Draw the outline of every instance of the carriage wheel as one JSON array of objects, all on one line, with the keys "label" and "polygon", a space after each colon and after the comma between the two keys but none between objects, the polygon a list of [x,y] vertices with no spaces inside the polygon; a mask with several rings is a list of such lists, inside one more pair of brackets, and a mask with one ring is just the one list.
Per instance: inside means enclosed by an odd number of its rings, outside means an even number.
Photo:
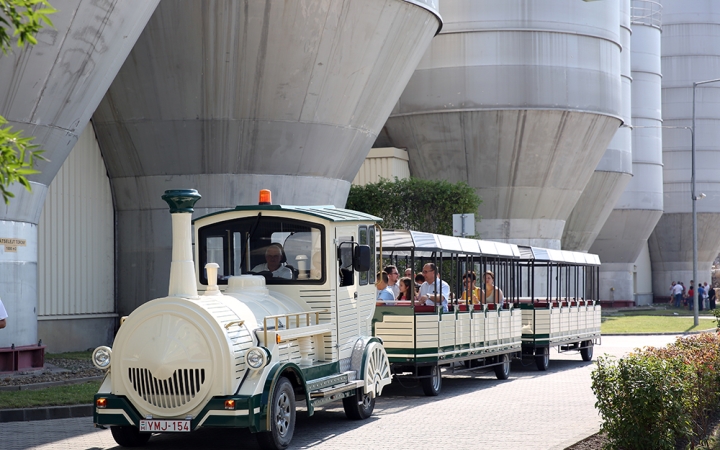
[{"label": "carriage wheel", "polygon": [[535,354],[535,360],[538,371],[547,371],[549,364],[549,348],[537,348]]},{"label": "carriage wheel", "polygon": [[507,354],[499,356],[499,359],[502,363],[499,365],[495,365],[494,369],[497,379],[504,380],[508,379],[510,372],[510,360]]},{"label": "carriage wheel", "polygon": [[442,385],[442,380],[440,367],[437,365],[432,366],[427,366],[419,368],[419,375],[423,376],[420,381],[423,391],[426,396],[436,396],[440,393]]},{"label": "carriage wheel", "polygon": [[586,348],[582,348],[580,351],[581,355],[583,361],[591,361],[593,356],[593,349],[594,345],[592,341],[584,341],[581,345]]}]

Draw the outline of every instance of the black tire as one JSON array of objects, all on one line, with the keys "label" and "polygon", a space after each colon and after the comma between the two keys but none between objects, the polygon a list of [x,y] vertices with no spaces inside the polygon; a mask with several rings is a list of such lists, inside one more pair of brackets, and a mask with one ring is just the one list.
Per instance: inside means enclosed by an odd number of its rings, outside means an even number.
[{"label": "black tire", "polygon": [[592,360],[593,354],[593,347],[594,345],[592,341],[586,341],[581,344],[581,345],[585,347],[580,350],[582,360],[588,362]]},{"label": "black tire", "polygon": [[268,407],[268,413],[270,416],[270,430],[256,434],[257,440],[261,448],[271,450],[281,450],[288,447],[292,439],[294,431],[296,415],[295,395],[292,384],[286,377],[280,377],[272,395],[272,400]]},{"label": "black tire", "polygon": [[140,433],[137,427],[131,426],[110,426],[111,433],[116,443],[123,447],[140,447],[146,444],[149,440],[151,436],[151,433]]},{"label": "black tire", "polygon": [[549,348],[537,348],[535,354],[535,360],[536,366],[539,371],[547,371],[549,364]]},{"label": "black tire", "polygon": [[510,372],[510,360],[507,354],[498,356],[498,361],[503,363],[499,364],[501,365],[496,365],[494,368],[495,373],[498,380],[504,380],[508,379]]},{"label": "black tire", "polygon": [[433,366],[427,366],[419,368],[419,375],[424,377],[419,379],[423,390],[423,391],[426,396],[436,396],[440,393],[442,385],[441,368],[437,365]]},{"label": "black tire", "polygon": [[363,388],[358,388],[352,396],[343,398],[343,408],[348,419],[355,420],[363,420],[369,418],[373,412],[375,404],[375,398],[368,394],[365,394]]}]

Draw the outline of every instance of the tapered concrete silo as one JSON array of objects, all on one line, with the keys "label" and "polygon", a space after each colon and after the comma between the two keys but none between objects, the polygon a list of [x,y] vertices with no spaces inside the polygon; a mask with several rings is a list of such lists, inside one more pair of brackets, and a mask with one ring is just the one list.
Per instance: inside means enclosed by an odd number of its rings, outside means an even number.
[{"label": "tapered concrete silo", "polygon": [[476,228],[482,238],[558,249],[566,221],[621,122],[621,102],[619,22],[619,1],[585,2],[570,0],[535,1],[445,0],[440,5],[445,27],[423,58],[387,123],[380,144],[408,148],[411,174],[423,178],[468,182],[484,200],[478,211],[482,219]]},{"label": "tapered concrete silo", "polygon": [[48,186],[59,170],[157,5],[158,0],[110,0],[102,2],[83,0],[56,0],[51,3],[59,11],[50,17],[55,26],[42,29],[37,36],[38,44],[0,57],[0,112],[15,130],[23,130],[25,135],[35,137],[34,142],[46,151],[45,156],[51,161],[38,165],[42,173],[31,177],[33,192],[29,193],[17,184],[13,189],[16,195],[9,206],[0,205],[0,237],[17,239],[21,242],[16,251],[0,250],[0,294],[11,318],[6,329],[0,335],[0,347],[37,343],[37,261],[38,223]]},{"label": "tapered concrete silo", "polygon": [[[692,84],[696,82],[720,78],[720,7],[715,0],[663,0],[662,68],[663,78],[662,84],[663,116],[665,126],[692,126]],[[682,280],[687,284],[693,277],[691,173],[691,134],[685,130],[664,130],[663,141],[664,212],[649,240],[649,244],[653,273],[653,289],[656,294],[665,295],[672,281]],[[702,85],[697,88],[695,134],[697,195],[704,193],[707,197],[697,202],[698,262],[698,282],[710,282],[710,268],[720,249],[720,83]]]},{"label": "tapered concrete silo", "polygon": [[632,177],[632,157],[631,114],[632,92],[631,61],[631,0],[620,0],[620,23],[619,34],[622,47],[620,71],[622,90],[622,102],[621,117],[624,123],[617,131],[597,166],[565,225],[562,242],[562,249],[587,252],[597,236],[623,191]]},{"label": "tapered concrete silo", "polygon": [[658,1],[632,0],[632,101],[633,177],[618,201],[591,248],[589,252],[598,254],[601,259],[600,300],[644,304],[651,303],[652,298],[634,298],[634,278],[635,264],[663,211],[662,120],[661,89],[661,41],[662,7]]},{"label": "tapered concrete silo", "polygon": [[171,241],[168,232],[170,226],[160,196],[167,188],[194,187],[204,196],[195,209],[201,215],[214,210],[257,201],[259,188],[272,189],[274,203],[344,205],[351,183],[394,104],[441,23],[434,0],[326,0],[281,2],[272,0],[162,1],[94,116],[100,144],[112,182],[117,214],[120,312],[127,313],[149,299],[166,294]]}]

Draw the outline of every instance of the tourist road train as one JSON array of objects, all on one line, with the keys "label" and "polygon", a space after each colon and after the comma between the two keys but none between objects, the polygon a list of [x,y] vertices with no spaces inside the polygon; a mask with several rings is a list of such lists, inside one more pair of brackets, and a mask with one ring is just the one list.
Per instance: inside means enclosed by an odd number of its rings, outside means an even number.
[{"label": "tourist road train", "polygon": [[[210,214],[194,220],[194,240],[191,215],[200,195],[194,190],[175,190],[163,194],[172,214],[172,254],[168,296],[146,302],[122,320],[112,347],[102,346],[93,351],[93,363],[107,372],[95,399],[94,422],[97,427],[109,427],[116,442],[122,446],[142,446],[157,432],[191,432],[202,427],[249,427],[263,448],[282,449],[290,444],[294,431],[298,403],[311,415],[316,407],[340,400],[349,419],[366,419],[372,414],[377,396],[394,380],[415,380],[427,395],[440,394],[443,369],[448,373],[465,370],[493,370],[499,379],[508,379],[511,359],[532,358],[540,371],[548,368],[550,347],[580,351],[583,360],[591,360],[593,346],[600,342],[600,306],[598,300],[599,259],[594,255],[409,231],[381,230],[381,219],[364,213],[327,206],[273,206],[269,191],[261,191],[259,203]],[[426,263],[434,263],[439,276],[451,286],[447,307],[418,305],[408,301],[378,303],[375,282],[378,271],[389,262],[418,273]],[[464,300],[462,275],[490,270],[503,294],[490,302]]]}]

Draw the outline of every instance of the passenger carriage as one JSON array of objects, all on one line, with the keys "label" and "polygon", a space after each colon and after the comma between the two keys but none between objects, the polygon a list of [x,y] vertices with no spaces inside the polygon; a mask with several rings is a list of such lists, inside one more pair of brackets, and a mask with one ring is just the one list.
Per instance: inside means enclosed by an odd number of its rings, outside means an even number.
[{"label": "passenger carriage", "polygon": [[[363,419],[371,415],[376,397],[391,380],[389,361],[380,340],[372,336],[372,321],[377,290],[373,284],[377,267],[374,251],[378,218],[362,213],[330,207],[301,207],[273,205],[261,197],[261,204],[215,213],[195,220],[194,263],[191,242],[191,215],[194,203],[200,198],[196,191],[168,191],[163,197],[172,209],[173,245],[168,296],[144,303],[123,321],[112,347],[99,347],[92,356],[96,365],[108,371],[95,400],[94,423],[102,427],[109,426],[116,441],[123,446],[143,446],[154,432],[191,432],[202,427],[243,427],[256,434],[262,448],[287,448],[294,432],[296,399],[304,405],[310,415],[320,405],[341,399],[348,418]],[[272,271],[270,246],[279,249],[282,245],[282,270]]]},{"label": "passenger carriage", "polygon": [[542,371],[547,370],[549,362],[549,351],[551,347],[557,347],[558,351],[579,351],[583,360],[589,362],[592,358],[594,345],[600,344],[601,308],[599,301],[599,273],[600,261],[597,255],[577,252],[521,246],[518,276],[521,291],[520,306],[522,313],[522,348],[524,356],[534,357],[537,368]]},{"label": "passenger carriage", "polygon": [[[498,379],[507,379],[510,372],[510,360],[521,356],[522,315],[517,298],[516,275],[520,254],[517,245],[410,231],[387,230],[382,233],[381,250],[384,261],[395,263],[399,269],[410,267],[417,271],[427,262],[435,263],[442,279],[450,284],[451,294],[449,312],[444,312],[441,306],[416,306],[407,301],[390,306],[377,306],[373,320],[374,334],[383,340],[395,378],[418,379],[426,395],[438,395],[441,388],[441,366],[453,371],[493,368]],[[504,292],[506,301],[504,306],[493,304],[473,304],[460,300],[462,289],[462,275],[471,269],[480,276],[485,270],[492,270],[496,276],[496,283]]]}]

